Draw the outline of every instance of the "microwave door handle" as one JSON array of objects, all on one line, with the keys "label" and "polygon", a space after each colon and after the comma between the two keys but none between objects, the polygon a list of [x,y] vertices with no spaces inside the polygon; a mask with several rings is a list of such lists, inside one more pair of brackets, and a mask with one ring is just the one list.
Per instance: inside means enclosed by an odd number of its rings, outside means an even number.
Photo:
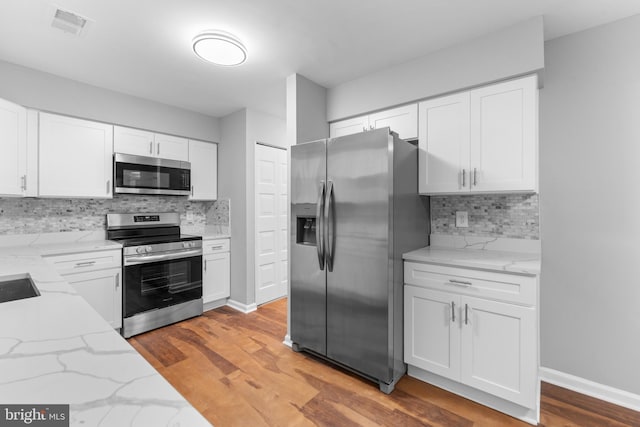
[{"label": "microwave door handle", "polygon": [[316,205],[316,241],[317,251],[319,266],[320,270],[324,270],[325,260],[324,237],[323,216],[325,197],[325,182],[320,180],[319,196]]}]

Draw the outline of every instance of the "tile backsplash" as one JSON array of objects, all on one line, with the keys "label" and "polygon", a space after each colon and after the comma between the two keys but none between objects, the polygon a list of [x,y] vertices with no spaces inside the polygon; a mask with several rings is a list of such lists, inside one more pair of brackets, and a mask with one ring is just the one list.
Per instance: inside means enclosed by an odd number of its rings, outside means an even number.
[{"label": "tile backsplash", "polygon": [[[115,195],[113,199],[56,199],[34,198],[0,198],[0,235],[94,230],[106,228],[106,213],[141,212],[179,212],[181,216],[181,223],[185,226],[229,225],[229,200],[207,201],[190,201],[186,197],[168,196]],[[187,211],[192,211],[193,219],[187,220]]]},{"label": "tile backsplash", "polygon": [[[478,195],[432,196],[430,201],[431,211],[431,233],[466,236],[480,236],[514,238],[539,240],[539,206],[537,194],[486,194]],[[469,228],[455,228],[455,215],[456,211],[468,211]]]}]

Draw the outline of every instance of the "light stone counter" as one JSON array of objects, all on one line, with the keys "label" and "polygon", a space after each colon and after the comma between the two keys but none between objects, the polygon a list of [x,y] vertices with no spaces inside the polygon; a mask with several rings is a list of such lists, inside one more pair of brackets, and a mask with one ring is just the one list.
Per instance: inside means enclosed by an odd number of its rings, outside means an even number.
[{"label": "light stone counter", "polygon": [[203,227],[195,226],[185,226],[181,227],[181,232],[184,234],[195,235],[202,236],[203,240],[206,240],[220,238],[230,238],[230,227],[221,225],[208,225]]},{"label": "light stone counter", "polygon": [[541,259],[539,249],[539,241],[522,241],[525,239],[505,239],[431,235],[431,246],[426,247],[403,254],[403,260],[408,261],[426,262],[434,264],[501,272],[535,275],[539,275],[541,268]]},{"label": "light stone counter", "polygon": [[109,249],[114,243],[105,241],[68,243],[51,242],[39,245],[0,248],[0,276],[29,273],[42,296],[0,304],[0,403],[5,404],[70,404],[70,425],[75,426],[152,426],[193,427],[210,425],[162,376],[91,308],[39,255],[49,253],[60,253],[66,244],[76,252],[84,248]]}]

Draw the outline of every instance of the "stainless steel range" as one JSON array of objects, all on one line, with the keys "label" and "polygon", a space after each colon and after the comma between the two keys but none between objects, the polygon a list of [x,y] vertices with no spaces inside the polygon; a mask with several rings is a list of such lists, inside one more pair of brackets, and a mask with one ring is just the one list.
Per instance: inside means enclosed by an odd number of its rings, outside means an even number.
[{"label": "stainless steel range", "polygon": [[180,234],[180,217],[178,213],[107,214],[107,238],[123,244],[123,321],[122,334],[125,338],[201,314],[203,310],[202,293],[202,237],[184,235]]}]

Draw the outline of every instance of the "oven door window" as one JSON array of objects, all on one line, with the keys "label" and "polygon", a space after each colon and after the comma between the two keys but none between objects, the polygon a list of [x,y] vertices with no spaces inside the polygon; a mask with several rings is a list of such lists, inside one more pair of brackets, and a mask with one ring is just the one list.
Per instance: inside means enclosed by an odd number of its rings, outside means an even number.
[{"label": "oven door window", "polygon": [[125,318],[142,312],[194,300],[202,297],[202,256],[135,265],[125,267],[124,300]]}]

